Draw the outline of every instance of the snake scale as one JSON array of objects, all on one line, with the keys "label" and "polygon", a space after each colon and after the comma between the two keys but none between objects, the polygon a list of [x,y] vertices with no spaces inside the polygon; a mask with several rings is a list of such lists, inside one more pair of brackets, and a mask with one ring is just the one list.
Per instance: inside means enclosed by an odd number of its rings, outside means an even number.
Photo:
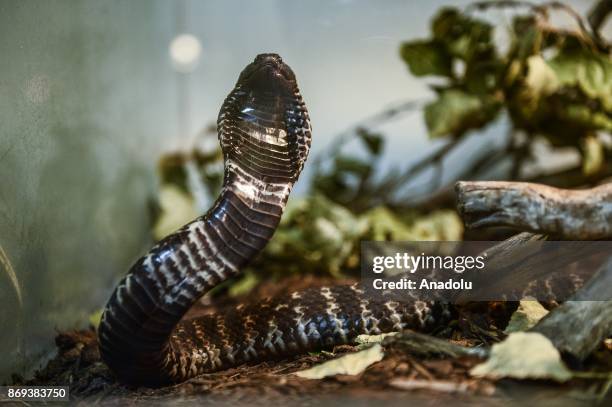
[{"label": "snake scale", "polygon": [[224,157],[224,180],[221,194],[209,211],[162,240],[134,264],[115,289],[104,310],[98,332],[101,356],[120,381],[125,383],[158,386],[184,381],[199,374],[224,369],[245,363],[289,356],[349,342],[360,334],[375,334],[407,328],[428,331],[448,320],[449,311],[444,304],[424,301],[398,302],[381,297],[369,299],[357,285],[342,285],[309,289],[238,306],[224,313],[187,320],[182,318],[201,296],[228,278],[239,275],[244,266],[266,245],[277,227],[291,190],[305,163],[311,143],[310,120],[293,72],[277,54],[261,54],[242,71],[235,87],[223,102],[218,118],[218,134]]}]

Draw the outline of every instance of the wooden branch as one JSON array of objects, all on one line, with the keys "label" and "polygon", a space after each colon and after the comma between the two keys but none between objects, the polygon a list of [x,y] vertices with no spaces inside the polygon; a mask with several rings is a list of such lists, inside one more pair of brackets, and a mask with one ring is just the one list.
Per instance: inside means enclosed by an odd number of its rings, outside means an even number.
[{"label": "wooden branch", "polygon": [[557,349],[582,361],[595,349],[599,346],[604,339],[612,335],[612,279],[612,258],[605,264],[599,271],[573,298],[552,311],[535,326],[532,331],[541,333],[550,339]]},{"label": "wooden branch", "polygon": [[[586,190],[564,190],[537,184],[513,182],[460,182],[456,185],[459,211],[463,216],[467,227],[506,226],[552,235],[566,239],[585,240],[612,238],[612,183]],[[561,352],[582,361],[612,333],[612,256],[592,279],[570,299],[541,320],[532,330],[547,336]],[[513,267],[510,278],[514,277],[524,269],[532,273],[539,268],[532,258],[530,251],[513,250],[524,242],[542,240],[545,236],[522,233],[488,250],[490,259],[499,265],[493,268],[501,270],[507,267]],[[557,256],[554,252],[544,254],[543,261],[558,262],[583,256],[575,250],[567,250],[565,254]],[[503,285],[506,274],[482,276],[493,285]],[[523,262],[529,267],[521,267]]]},{"label": "wooden branch", "polygon": [[458,209],[463,218],[467,228],[474,228],[496,226],[507,226],[537,233],[546,234],[568,240],[592,240],[612,238],[612,183],[602,185],[591,189],[579,190],[565,190],[537,184],[517,182],[479,181],[475,182],[461,181],[454,186],[457,193]]}]

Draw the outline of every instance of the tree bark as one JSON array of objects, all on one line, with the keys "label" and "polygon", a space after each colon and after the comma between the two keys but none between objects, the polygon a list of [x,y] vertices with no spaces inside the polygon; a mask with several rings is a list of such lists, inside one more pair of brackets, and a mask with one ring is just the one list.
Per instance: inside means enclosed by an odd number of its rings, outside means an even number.
[{"label": "tree bark", "polygon": [[568,240],[595,240],[612,238],[612,183],[585,190],[566,190],[533,183],[485,181],[460,181],[456,185],[458,208],[467,228],[474,228],[496,226],[507,226],[531,232],[550,235]]}]

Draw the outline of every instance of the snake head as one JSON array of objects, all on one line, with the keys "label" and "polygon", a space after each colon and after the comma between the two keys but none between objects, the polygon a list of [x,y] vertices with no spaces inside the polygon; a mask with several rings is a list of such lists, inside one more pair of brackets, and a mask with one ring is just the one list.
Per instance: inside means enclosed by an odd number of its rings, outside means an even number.
[{"label": "snake head", "polygon": [[225,100],[219,114],[218,123],[219,138],[230,172],[246,172],[251,176],[262,181],[276,183],[295,182],[301,172],[309,151],[311,139],[311,130],[309,116],[299,90],[294,72],[276,53],[259,54],[241,73],[235,87]]},{"label": "snake head", "polygon": [[238,84],[243,88],[255,93],[266,93],[278,95],[291,96],[297,88],[296,78],[294,73],[290,67],[284,63],[282,59],[278,54],[270,53],[258,55],[253,62],[248,65],[241,73],[238,80]]}]

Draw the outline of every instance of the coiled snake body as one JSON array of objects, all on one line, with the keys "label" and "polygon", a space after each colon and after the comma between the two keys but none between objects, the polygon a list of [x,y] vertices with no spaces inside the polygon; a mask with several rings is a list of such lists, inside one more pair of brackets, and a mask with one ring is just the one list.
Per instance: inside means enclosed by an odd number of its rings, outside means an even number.
[{"label": "coiled snake body", "polygon": [[292,71],[277,54],[261,54],[243,70],[235,87],[223,102],[218,119],[218,133],[224,156],[225,170],[222,192],[211,209],[205,214],[159,242],[143,257],[136,262],[114,291],[104,310],[99,329],[99,342],[102,358],[122,382],[155,386],[182,381],[197,375],[249,362],[287,356],[348,342],[361,333],[372,334],[407,328],[427,330],[444,321],[447,311],[441,304],[419,301],[402,304],[382,298],[366,298],[356,285],[344,285],[305,290],[251,304],[241,305],[223,314],[209,315],[191,320],[182,320],[183,316],[202,295],[225,280],[240,273],[245,264],[265,246],[275,231],[293,185],[301,171],[310,149],[311,129],[308,114]]}]

